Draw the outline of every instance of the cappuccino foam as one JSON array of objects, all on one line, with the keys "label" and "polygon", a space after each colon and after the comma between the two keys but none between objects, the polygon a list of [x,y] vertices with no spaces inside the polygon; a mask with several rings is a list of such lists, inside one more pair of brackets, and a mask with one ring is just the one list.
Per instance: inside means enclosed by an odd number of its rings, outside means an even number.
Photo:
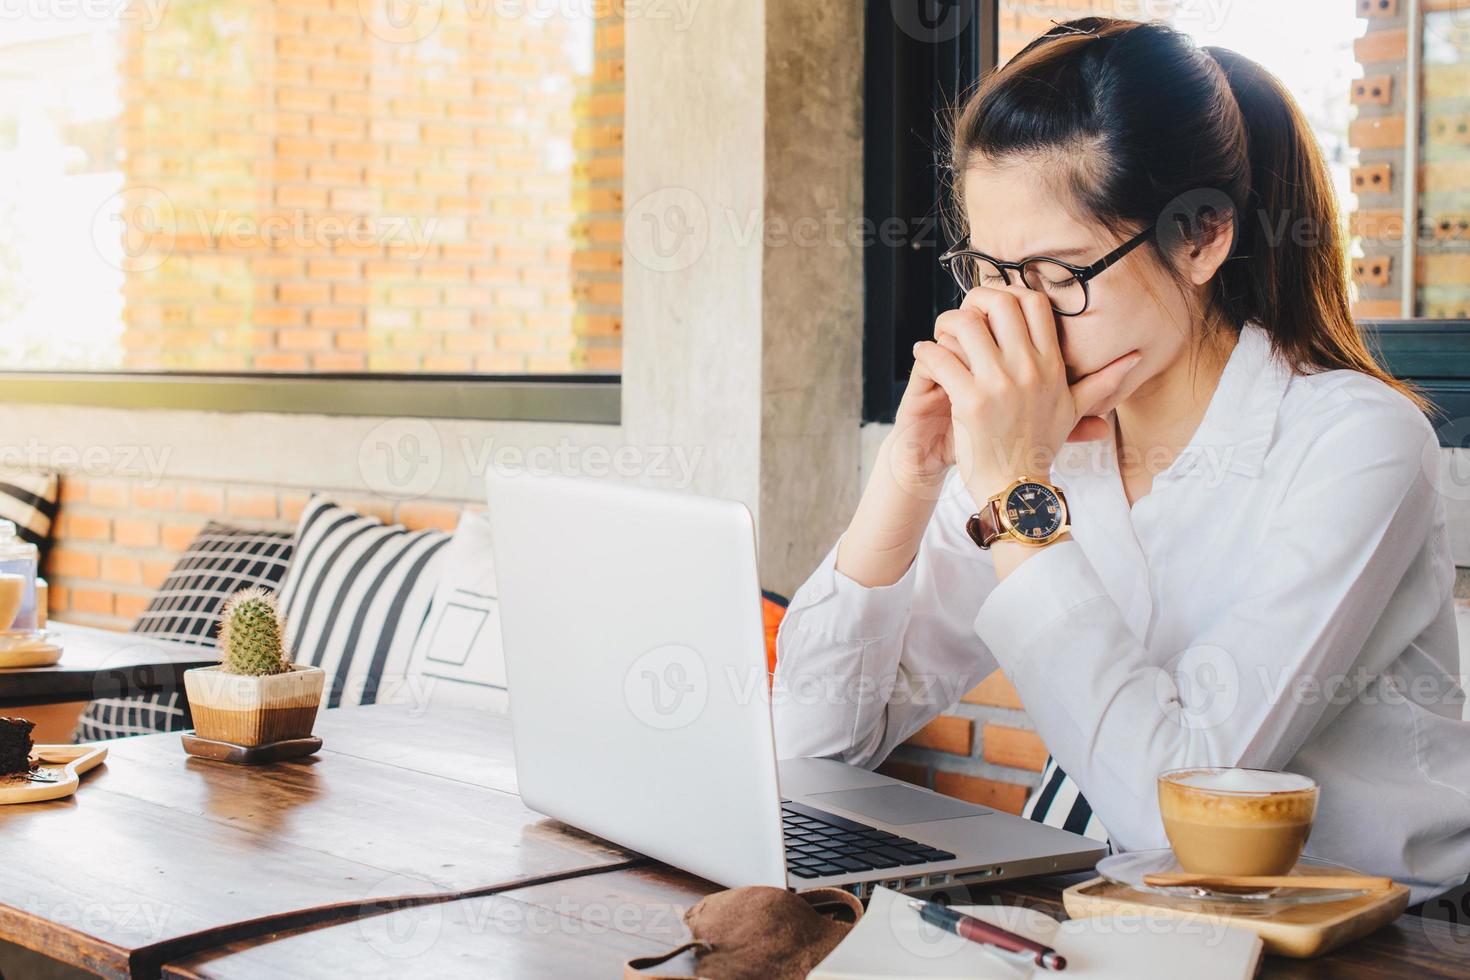
[{"label": "cappuccino foam", "polygon": [[1310,779],[1295,773],[1230,769],[1204,770],[1181,775],[1171,780],[1179,784],[1210,791],[1268,793],[1301,791],[1309,789],[1314,785]]}]

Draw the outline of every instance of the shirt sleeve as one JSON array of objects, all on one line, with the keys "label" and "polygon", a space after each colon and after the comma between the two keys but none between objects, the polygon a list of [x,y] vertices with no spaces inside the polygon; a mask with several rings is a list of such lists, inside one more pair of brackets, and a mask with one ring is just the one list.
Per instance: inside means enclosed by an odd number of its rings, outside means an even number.
[{"label": "shirt sleeve", "polygon": [[982,601],[997,582],[991,557],[976,546],[963,529],[972,508],[962,483],[951,474],[922,538],[915,559],[899,580],[887,586],[865,587],[834,568],[839,541],[795,594],[777,632],[777,665],[773,682],[773,717],[779,758],[828,757],[871,768],[881,763],[893,748],[958,700],[996,667],[995,659],[974,632],[974,620]]},{"label": "shirt sleeve", "polygon": [[[1433,616],[1443,598],[1430,583],[1404,581],[1415,556],[1424,548],[1440,504],[1424,453],[1430,426],[1416,413],[1377,413],[1366,420],[1333,426],[1315,440],[1281,491],[1253,558],[1234,572],[1241,586],[1161,668],[1157,651],[1149,657],[1075,540],[1052,545],[1027,559],[989,594],[973,624],[1016,687],[1030,718],[1061,767],[1072,776],[1119,846],[1127,850],[1167,846],[1158,816],[1156,774],[1175,767],[1225,765],[1280,769],[1386,664],[1358,664],[1370,634],[1379,629],[1402,631],[1406,645]],[[1389,601],[1401,586],[1423,592],[1425,604],[1395,603],[1395,615],[1424,618],[1416,623],[1380,621]]]}]

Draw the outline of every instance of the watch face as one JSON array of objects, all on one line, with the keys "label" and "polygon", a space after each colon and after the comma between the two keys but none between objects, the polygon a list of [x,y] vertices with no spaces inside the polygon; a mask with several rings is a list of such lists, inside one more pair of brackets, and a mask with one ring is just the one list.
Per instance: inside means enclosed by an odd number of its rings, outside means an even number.
[{"label": "watch face", "polygon": [[1057,532],[1062,526],[1063,515],[1059,499],[1051,489],[1040,484],[1027,482],[1019,484],[1010,492],[1005,501],[1006,516],[1013,529],[1028,538],[1043,539]]}]

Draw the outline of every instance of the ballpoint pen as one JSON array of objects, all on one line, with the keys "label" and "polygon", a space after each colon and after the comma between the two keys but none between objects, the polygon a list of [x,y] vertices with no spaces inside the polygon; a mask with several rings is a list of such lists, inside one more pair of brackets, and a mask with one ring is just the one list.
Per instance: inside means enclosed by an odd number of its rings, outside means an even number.
[{"label": "ballpoint pen", "polygon": [[1064,970],[1067,960],[1052,948],[976,918],[935,903],[919,900],[910,900],[909,905],[919,912],[924,921],[967,940],[989,947],[991,951],[1011,960],[1052,970]]}]

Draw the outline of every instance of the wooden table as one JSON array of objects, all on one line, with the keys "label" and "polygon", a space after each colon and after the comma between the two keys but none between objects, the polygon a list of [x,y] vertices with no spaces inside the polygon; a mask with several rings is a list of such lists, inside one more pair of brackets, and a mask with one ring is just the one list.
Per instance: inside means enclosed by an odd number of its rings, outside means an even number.
[{"label": "wooden table", "polygon": [[516,795],[507,724],[487,712],[440,710],[417,715],[408,708],[377,706],[323,711],[316,727],[325,747],[314,757],[259,767],[242,767],[185,756],[177,733],[115,740],[105,764],[84,777],[77,795],[68,800],[0,808],[0,938],[107,976],[156,976],[162,963],[214,945],[326,919],[351,919],[381,901],[441,901],[512,883],[632,865],[641,859],[526,809]]},{"label": "wooden table", "polygon": [[63,650],[59,663],[46,667],[0,669],[0,708],[42,705],[89,700],[100,697],[118,697],[181,689],[183,671],[217,662],[212,649],[135,634],[104,630],[52,621],[46,628],[58,633]]},{"label": "wooden table", "polygon": [[[682,911],[719,886],[655,864],[646,868],[595,873],[552,884],[515,888],[490,897],[463,899],[436,906],[389,912],[363,919],[233,943],[167,965],[163,976],[177,980],[242,980],[289,975],[302,980],[401,976],[541,978],[618,976],[625,958],[658,952],[689,939],[681,919]],[[1445,922],[1408,916],[1326,957],[1305,961],[1268,956],[1261,976],[1281,980],[1426,977],[1463,978],[1470,973],[1470,932],[1455,933]],[[974,889],[967,902],[1024,905],[1065,920],[1059,892],[1091,874],[1071,874]],[[695,962],[688,953],[659,969],[673,975],[689,974]]]},{"label": "wooden table", "polygon": [[[251,769],[185,757],[174,734],[112,742],[109,759],[70,801],[0,808],[0,937],[108,976],[211,978],[462,976],[548,977],[617,976],[625,958],[659,951],[684,940],[682,912],[718,886],[628,853],[526,810],[517,799],[507,723],[483,711],[375,706],[324,711],[316,725],[325,747],[317,757]],[[1329,956],[1311,962],[1268,958],[1265,976],[1287,978],[1465,977],[1470,971],[1470,936],[1437,921],[1408,916]],[[1062,918],[1059,892],[1084,874],[1002,884],[975,890],[971,899],[1026,904]],[[668,965],[671,971],[694,965],[688,955]]]}]

